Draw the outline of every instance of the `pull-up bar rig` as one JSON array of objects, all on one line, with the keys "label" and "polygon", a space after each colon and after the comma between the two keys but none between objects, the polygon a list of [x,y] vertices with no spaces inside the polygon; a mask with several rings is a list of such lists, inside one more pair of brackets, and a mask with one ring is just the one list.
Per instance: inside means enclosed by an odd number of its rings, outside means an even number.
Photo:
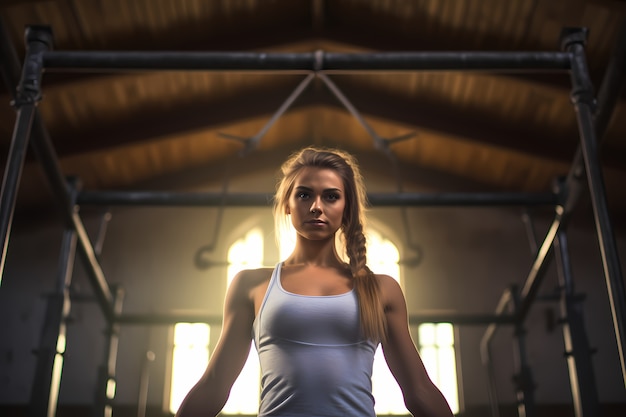
[{"label": "pull-up bar rig", "polygon": [[[615,85],[623,74],[623,59],[611,63],[600,92],[600,111],[593,119],[596,105],[592,83],[589,78],[584,49],[586,29],[565,29],[562,36],[562,52],[467,52],[301,53],[193,52],[52,52],[52,33],[49,28],[32,26],[26,29],[26,54],[22,70],[6,35],[2,37],[2,73],[9,90],[14,93],[17,116],[0,195],[0,238],[3,243],[0,259],[0,277],[3,272],[18,187],[29,143],[44,171],[62,212],[66,227],[61,259],[56,301],[49,304],[52,319],[47,319],[46,328],[57,327],[48,340],[42,340],[31,403],[34,410],[44,412],[57,404],[49,393],[54,377],[53,363],[58,354],[55,343],[65,332],[64,319],[69,307],[69,289],[74,252],[77,246],[99,305],[110,327],[109,346],[115,345],[119,324],[167,324],[188,319],[215,323],[216,317],[168,315],[125,315],[121,313],[121,292],[110,288],[77,209],[77,204],[140,205],[221,205],[260,206],[269,204],[271,196],[256,194],[226,195],[207,193],[109,192],[82,191],[64,178],[53,146],[37,108],[41,95],[43,69],[118,70],[174,70],[303,72],[320,71],[327,72],[450,70],[476,70],[493,71],[516,70],[569,71],[572,85],[571,96],[578,120],[580,147],[567,177],[557,192],[544,194],[437,194],[429,195],[409,193],[371,194],[369,199],[373,206],[480,205],[547,205],[555,208],[554,220],[540,247],[520,294],[506,290],[494,315],[412,315],[411,322],[423,321],[489,325],[481,347],[486,348],[499,323],[520,327],[536,297],[553,246],[557,240],[562,242],[566,225],[583,190],[585,178],[591,198],[623,377],[626,384],[625,345],[625,298],[620,266],[608,210],[596,139],[602,137],[615,102]],[[577,415],[591,415],[597,407],[597,395],[590,394],[596,387],[584,386],[584,376],[571,379]],[[532,390],[525,388],[519,391],[521,409],[532,407]],[[569,332],[584,332],[582,320],[569,323]],[[518,337],[522,366],[525,362],[523,339]],[[585,361],[587,351],[575,356],[578,362]],[[580,368],[569,362],[571,373],[581,372]],[[114,376],[109,369],[105,379],[109,383]],[[504,314],[513,299],[512,313]],[[626,50],[622,39],[619,50]],[[559,253],[563,256],[563,243]]]}]

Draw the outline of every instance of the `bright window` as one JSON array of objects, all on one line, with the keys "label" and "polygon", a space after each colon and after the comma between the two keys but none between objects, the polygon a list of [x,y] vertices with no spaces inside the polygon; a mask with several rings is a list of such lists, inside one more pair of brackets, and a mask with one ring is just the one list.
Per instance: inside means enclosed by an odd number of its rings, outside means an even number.
[{"label": "bright window", "polygon": [[173,415],[178,409],[182,401],[188,392],[201,376],[208,363],[209,357],[209,346],[210,328],[208,324],[202,323],[177,323],[174,327],[174,339],[172,365],[171,386],[169,408]]},{"label": "bright window", "polygon": [[[260,367],[256,350],[251,342],[250,353],[242,371],[232,387],[228,401],[222,411],[223,414],[246,414],[257,415],[259,404],[260,380]],[[263,267],[263,251],[264,239],[261,229],[255,228],[248,232],[245,236],[234,243],[229,249],[228,256],[227,284],[228,286],[239,270]]]},{"label": "bright window", "polygon": [[423,323],[418,326],[419,349],[422,359],[430,377],[442,392],[455,415],[459,412],[459,405],[457,381],[455,352],[454,341],[454,330],[452,324],[448,323]]},{"label": "bright window", "polygon": [[[386,363],[381,347],[379,346],[375,354],[373,369],[372,382],[373,394],[375,398],[375,412],[380,415],[409,414],[406,409],[401,391],[395,379],[391,373]],[[398,263],[399,259],[399,253],[397,247],[390,241],[382,237],[379,233],[371,229],[366,233],[367,243],[367,253],[368,265],[376,274],[387,274],[399,281],[400,279],[400,271]]]}]

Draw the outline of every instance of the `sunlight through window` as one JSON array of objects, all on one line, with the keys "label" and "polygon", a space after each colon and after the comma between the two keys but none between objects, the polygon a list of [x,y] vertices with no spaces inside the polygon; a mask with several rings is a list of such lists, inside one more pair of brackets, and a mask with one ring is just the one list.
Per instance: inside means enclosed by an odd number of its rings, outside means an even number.
[{"label": "sunlight through window", "polygon": [[[406,409],[401,391],[386,362],[380,345],[376,351],[373,368],[372,383],[373,394],[375,398],[375,410],[377,414],[382,415],[409,414]],[[369,229],[366,234],[367,244],[367,255],[368,265],[373,272],[379,274],[386,274],[400,281],[399,256],[399,252],[396,246],[390,241],[383,238],[380,234],[373,230]]]},{"label": "sunlight through window", "polygon": [[[256,351],[252,342],[249,356],[242,371],[231,390],[229,398],[221,413],[225,414],[256,414],[259,406],[260,376],[260,367]],[[227,273],[228,286],[239,270],[263,267],[263,251],[264,239],[260,229],[256,228],[247,233],[244,238],[238,240],[229,248],[228,257],[229,266]]]},{"label": "sunlight through window", "polygon": [[459,413],[459,405],[457,381],[453,326],[449,323],[423,323],[418,327],[419,349],[422,359],[430,377],[440,390],[448,402],[454,414]]},{"label": "sunlight through window", "polygon": [[178,409],[182,401],[188,392],[201,376],[208,363],[209,355],[209,344],[210,328],[208,324],[202,323],[177,323],[174,328],[174,338],[170,400],[170,412],[175,413]]}]

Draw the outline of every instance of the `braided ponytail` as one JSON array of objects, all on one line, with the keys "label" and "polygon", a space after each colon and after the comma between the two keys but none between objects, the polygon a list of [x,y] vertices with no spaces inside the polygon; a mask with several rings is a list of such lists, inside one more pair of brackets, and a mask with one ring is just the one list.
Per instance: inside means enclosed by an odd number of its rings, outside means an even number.
[{"label": "braided ponytail", "polygon": [[344,227],[344,234],[346,241],[346,250],[349,260],[350,267],[354,281],[354,285],[359,301],[359,310],[361,321],[361,328],[364,335],[371,340],[380,341],[384,341],[386,336],[386,322],[384,316],[384,311],[380,297],[380,289],[373,273],[366,264],[366,240],[361,222],[349,227]]}]

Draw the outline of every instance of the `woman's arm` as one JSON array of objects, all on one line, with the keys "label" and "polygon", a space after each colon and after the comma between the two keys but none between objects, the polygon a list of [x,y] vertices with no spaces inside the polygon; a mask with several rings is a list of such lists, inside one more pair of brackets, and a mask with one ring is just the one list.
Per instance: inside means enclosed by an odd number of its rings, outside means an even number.
[{"label": "woman's arm", "polygon": [[416,417],[449,417],[453,415],[445,399],[439,390],[431,381],[409,333],[407,310],[405,298],[399,285],[393,278],[385,275],[378,275],[385,311],[388,335],[387,340],[382,346],[386,361],[391,371],[401,388],[407,409]]},{"label": "woman's arm", "polygon": [[252,323],[254,319],[254,307],[251,298],[251,279],[245,279],[252,271],[242,271],[235,277],[230,285],[225,298],[222,330],[218,342],[204,374],[184,399],[175,417],[199,417],[216,416],[221,410],[227,401],[231,388],[242,369],[248,356],[250,348]]}]

